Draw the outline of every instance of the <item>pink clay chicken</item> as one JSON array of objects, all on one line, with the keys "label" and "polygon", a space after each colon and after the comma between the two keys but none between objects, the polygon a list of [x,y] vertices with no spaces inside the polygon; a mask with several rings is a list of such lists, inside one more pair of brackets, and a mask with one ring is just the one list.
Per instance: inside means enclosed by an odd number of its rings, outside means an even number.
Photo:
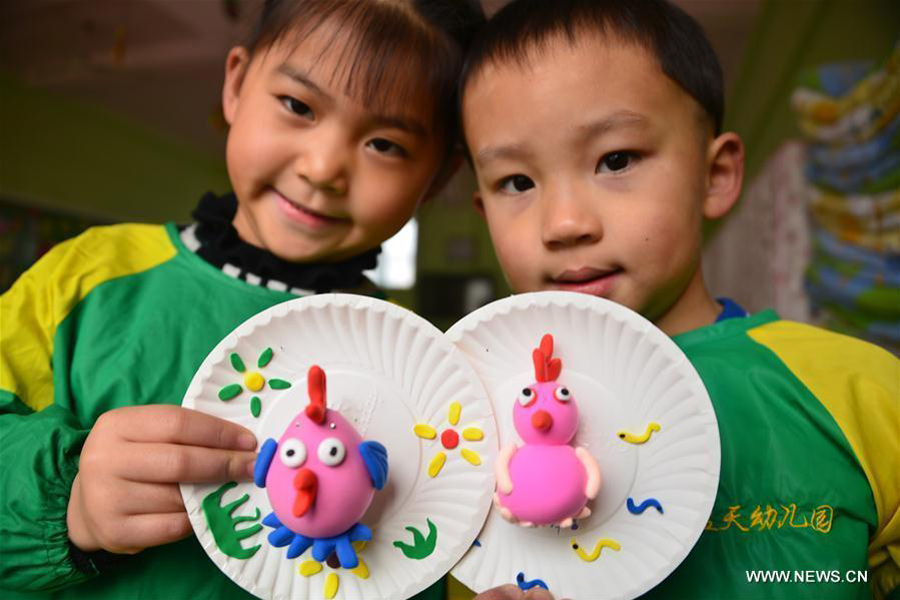
[{"label": "pink clay chicken", "polygon": [[374,441],[364,441],[349,421],[326,405],[326,375],[320,367],[313,365],[308,372],[309,405],[292,420],[278,442],[270,438],[263,445],[256,463],[254,477],[256,485],[266,489],[273,511],[262,522],[273,529],[267,538],[274,547],[288,546],[287,559],[302,555],[311,545],[313,558],[320,562],[326,561],[334,552],[343,568],[355,568],[359,564],[352,542],[371,540],[373,532],[359,521],[372,501],[375,491],[385,488],[388,473],[387,452],[383,445]]},{"label": "pink clay chicken", "polygon": [[560,358],[553,358],[553,337],[547,333],[532,354],[536,381],[521,391],[513,409],[514,427],[524,443],[520,448],[511,443],[502,449],[496,463],[497,489],[494,500],[504,518],[525,527],[552,525],[571,527],[575,519],[584,518],[592,514],[586,503],[597,496],[601,483],[600,470],[596,460],[583,448],[570,445],[578,426],[578,408],[568,388],[557,382],[562,366]]}]

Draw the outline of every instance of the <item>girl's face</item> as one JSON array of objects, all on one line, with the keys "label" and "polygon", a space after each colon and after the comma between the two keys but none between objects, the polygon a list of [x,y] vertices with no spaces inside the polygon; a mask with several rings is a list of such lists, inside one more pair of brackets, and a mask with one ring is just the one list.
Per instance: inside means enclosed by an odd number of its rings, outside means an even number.
[{"label": "girl's face", "polygon": [[[393,235],[410,219],[418,203],[433,190],[433,182],[442,158],[442,145],[433,127],[433,110],[424,89],[407,102],[384,109],[369,105],[345,93],[346,73],[353,65],[341,63],[343,31],[335,37],[327,22],[298,44],[280,43],[258,50],[251,59],[244,48],[233,48],[227,59],[223,99],[224,115],[230,126],[227,147],[227,168],[239,203],[234,225],[243,240],[294,262],[338,261],[371,250]],[[410,82],[400,81],[399,89]],[[397,80],[385,82],[393,87]]]}]

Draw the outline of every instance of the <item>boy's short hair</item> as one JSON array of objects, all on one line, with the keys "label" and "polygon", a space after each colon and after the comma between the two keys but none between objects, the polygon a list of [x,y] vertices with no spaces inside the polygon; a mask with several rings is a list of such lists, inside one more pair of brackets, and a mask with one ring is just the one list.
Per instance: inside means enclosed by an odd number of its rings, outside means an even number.
[{"label": "boy's short hair", "polygon": [[487,64],[493,61],[527,62],[529,52],[539,49],[555,36],[563,35],[573,45],[582,34],[607,34],[644,48],[655,56],[665,74],[687,92],[705,110],[716,136],[721,132],[724,109],[722,70],[716,54],[699,24],[681,9],[664,0],[514,0],[497,13],[477,35],[470,49],[461,80],[461,90]]}]

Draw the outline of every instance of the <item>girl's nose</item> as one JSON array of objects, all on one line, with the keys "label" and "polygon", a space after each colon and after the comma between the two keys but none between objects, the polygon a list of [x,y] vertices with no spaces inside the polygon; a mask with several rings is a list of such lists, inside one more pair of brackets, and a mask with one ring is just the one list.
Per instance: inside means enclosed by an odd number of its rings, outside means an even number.
[{"label": "girl's nose", "polygon": [[316,189],[330,195],[341,196],[347,194],[352,160],[352,146],[340,130],[319,124],[319,130],[304,137],[295,165],[298,176]]},{"label": "girl's nose", "polygon": [[596,198],[587,193],[579,193],[578,189],[573,187],[559,190],[548,189],[542,203],[542,241],[547,248],[556,249],[596,243],[603,237],[603,230]]}]

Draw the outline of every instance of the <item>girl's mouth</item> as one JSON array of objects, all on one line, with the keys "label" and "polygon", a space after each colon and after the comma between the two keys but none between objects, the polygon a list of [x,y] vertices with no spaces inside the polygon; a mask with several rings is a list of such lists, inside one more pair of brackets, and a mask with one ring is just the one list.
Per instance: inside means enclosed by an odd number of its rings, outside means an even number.
[{"label": "girl's mouth", "polygon": [[275,189],[279,207],[284,215],[291,221],[297,223],[310,229],[321,229],[332,226],[349,222],[351,219],[329,216],[309,209],[289,199]]}]

